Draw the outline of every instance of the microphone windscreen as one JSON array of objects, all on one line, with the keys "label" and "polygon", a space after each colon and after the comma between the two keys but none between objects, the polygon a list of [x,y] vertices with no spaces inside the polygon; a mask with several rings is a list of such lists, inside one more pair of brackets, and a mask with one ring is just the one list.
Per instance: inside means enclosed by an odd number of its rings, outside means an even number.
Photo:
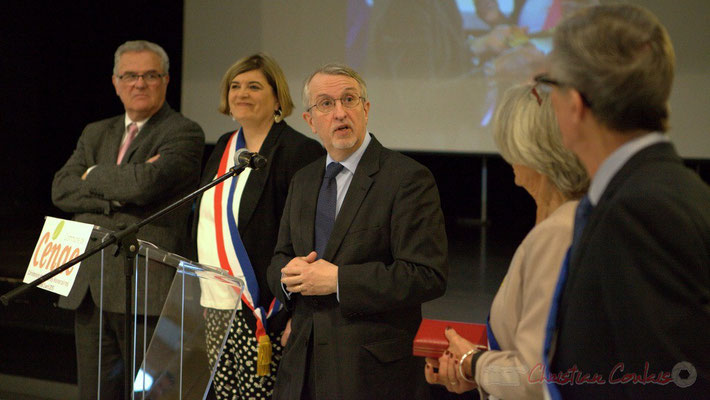
[{"label": "microphone windscreen", "polygon": [[251,154],[248,149],[244,148],[242,148],[237,150],[234,154],[234,163],[235,167],[248,166],[249,163],[251,158]]},{"label": "microphone windscreen", "polygon": [[251,167],[256,170],[265,167],[267,163],[267,159],[263,156],[255,152],[251,160]]}]

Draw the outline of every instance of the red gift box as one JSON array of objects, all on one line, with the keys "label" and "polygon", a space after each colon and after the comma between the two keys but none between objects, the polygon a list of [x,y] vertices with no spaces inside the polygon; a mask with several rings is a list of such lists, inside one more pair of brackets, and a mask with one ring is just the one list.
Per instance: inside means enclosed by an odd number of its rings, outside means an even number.
[{"label": "red gift box", "polygon": [[469,323],[443,320],[423,319],[414,339],[413,348],[413,352],[414,356],[434,358],[439,358],[449,346],[449,343],[445,336],[445,329],[450,326],[460,335],[469,341],[478,345],[487,346],[487,330],[485,324]]}]

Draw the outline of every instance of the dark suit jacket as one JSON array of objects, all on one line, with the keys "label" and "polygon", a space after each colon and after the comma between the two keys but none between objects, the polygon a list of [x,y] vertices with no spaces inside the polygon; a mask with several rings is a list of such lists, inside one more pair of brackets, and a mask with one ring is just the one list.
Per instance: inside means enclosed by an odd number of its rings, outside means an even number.
[{"label": "dark suit jacket", "polygon": [[[612,179],[589,218],[569,267],[569,273],[557,318],[559,330],[550,372],[566,371],[574,365],[584,373],[599,374],[608,382],[602,386],[589,384],[558,386],[565,398],[710,398],[710,226],[710,189],[695,173],[684,167],[670,143],[660,143],[644,149],[632,157]],[[670,372],[682,360],[692,363],[698,375],[695,384],[683,390],[673,382],[663,386],[654,384],[609,384],[629,373],[644,374],[645,362],[649,363],[649,373]]]},{"label": "dark suit jacket", "polygon": [[[251,172],[241,199],[238,220],[239,233],[255,272],[261,293],[259,306],[268,306],[273,298],[266,282],[266,271],[274,252],[282,213],[291,179],[297,171],[325,153],[320,143],[301,134],[283,122],[273,124],[259,151],[268,161],[266,167]],[[206,184],[213,180],[218,170],[219,163],[229,140],[234,132],[229,132],[220,137],[204,169],[201,185]],[[194,215],[192,233],[192,259],[197,259],[196,248],[197,230],[201,197],[199,196]],[[245,313],[247,320],[254,324],[254,317],[249,313]]]},{"label": "dark suit jacket", "polygon": [[[120,165],[116,165],[118,151],[125,129],[124,114],[87,125],[78,141],[76,149],[67,162],[55,175],[52,187],[52,199],[55,205],[66,212],[74,213],[75,220],[117,230],[120,224],[128,226],[145,218],[194,189],[198,182],[205,135],[199,125],[171,109],[167,103],[148,120],[129,147]],[[184,206],[140,229],[138,238],[152,243],[168,251],[184,255],[189,233],[186,228],[189,212],[189,206]],[[100,253],[82,263],[73,288],[67,297],[60,296],[59,306],[76,310],[89,290],[95,304],[99,305],[100,285]],[[105,255],[103,308],[107,311],[123,313],[125,309],[125,280],[122,257],[114,258],[110,250]],[[149,268],[148,278],[150,287],[146,314],[159,315],[171,284],[174,270],[166,268]],[[92,165],[96,165],[85,181],[81,180],[82,174]],[[147,159],[159,153],[161,158],[152,163],[146,163]],[[143,305],[143,291],[139,291],[138,304]],[[112,206],[112,200],[124,203],[121,207]],[[142,273],[137,287],[144,287]],[[145,260],[140,256],[139,265]]]},{"label": "dark suit jacket", "polygon": [[299,399],[306,375],[306,362],[309,340],[313,339],[312,360],[315,366],[316,391],[320,399],[410,399],[426,397],[427,388],[423,378],[423,360],[412,357],[412,342],[421,320],[421,303],[440,296],[445,292],[447,271],[447,243],[437,187],[430,171],[409,158],[385,148],[373,137],[358,166],[337,218],[323,257],[338,266],[339,302],[334,294],[326,296],[302,296],[294,293],[288,301],[280,284],[281,270],[294,256],[305,256],[314,249],[314,228],[317,199],[325,168],[323,157],[299,171],[292,181],[281,224],[278,243],[268,273],[269,284],[273,292],[292,312],[292,332],[284,351],[274,391],[274,399]]}]

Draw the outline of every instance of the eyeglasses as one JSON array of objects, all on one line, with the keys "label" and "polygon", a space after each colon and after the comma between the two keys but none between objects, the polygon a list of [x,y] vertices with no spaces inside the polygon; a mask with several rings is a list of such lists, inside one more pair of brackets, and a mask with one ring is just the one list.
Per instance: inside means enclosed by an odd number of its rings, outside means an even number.
[{"label": "eyeglasses", "polygon": [[139,78],[143,78],[144,82],[147,84],[156,84],[164,77],[168,74],[163,74],[153,71],[142,74],[138,74],[130,72],[125,73],[117,76],[119,80],[123,83],[128,84],[132,84],[138,81]]},{"label": "eyeglasses", "polygon": [[311,109],[315,107],[322,113],[329,113],[334,110],[337,101],[339,100],[344,108],[348,108],[352,109],[359,105],[361,102],[366,100],[362,97],[351,94],[347,94],[339,99],[334,99],[330,97],[325,97],[321,98],[313,105],[307,108],[306,112],[310,112]]},{"label": "eyeglasses", "polygon": [[[549,77],[545,74],[539,74],[533,78],[535,82],[535,85],[532,90],[533,95],[535,96],[537,100],[539,105],[542,105],[542,100],[537,90],[547,93],[551,92],[551,86],[562,87],[571,87],[571,86]],[[575,88],[580,95],[583,102],[587,107],[591,108],[591,104],[586,97],[582,92]]]}]

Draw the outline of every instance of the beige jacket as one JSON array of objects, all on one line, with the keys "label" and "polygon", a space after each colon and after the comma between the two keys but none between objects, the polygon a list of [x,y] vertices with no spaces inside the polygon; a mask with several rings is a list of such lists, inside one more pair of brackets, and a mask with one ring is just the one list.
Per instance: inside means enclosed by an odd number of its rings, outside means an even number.
[{"label": "beige jacket", "polygon": [[528,399],[543,398],[543,385],[540,380],[541,374],[542,350],[546,324],[552,298],[565,254],[571,242],[574,217],[577,201],[571,201],[565,203],[530,231],[515,252],[508,271],[492,303],[490,315],[490,324],[501,351],[488,351],[481,355],[476,364],[475,380],[479,383],[479,390],[482,398],[491,397],[505,399]]}]

